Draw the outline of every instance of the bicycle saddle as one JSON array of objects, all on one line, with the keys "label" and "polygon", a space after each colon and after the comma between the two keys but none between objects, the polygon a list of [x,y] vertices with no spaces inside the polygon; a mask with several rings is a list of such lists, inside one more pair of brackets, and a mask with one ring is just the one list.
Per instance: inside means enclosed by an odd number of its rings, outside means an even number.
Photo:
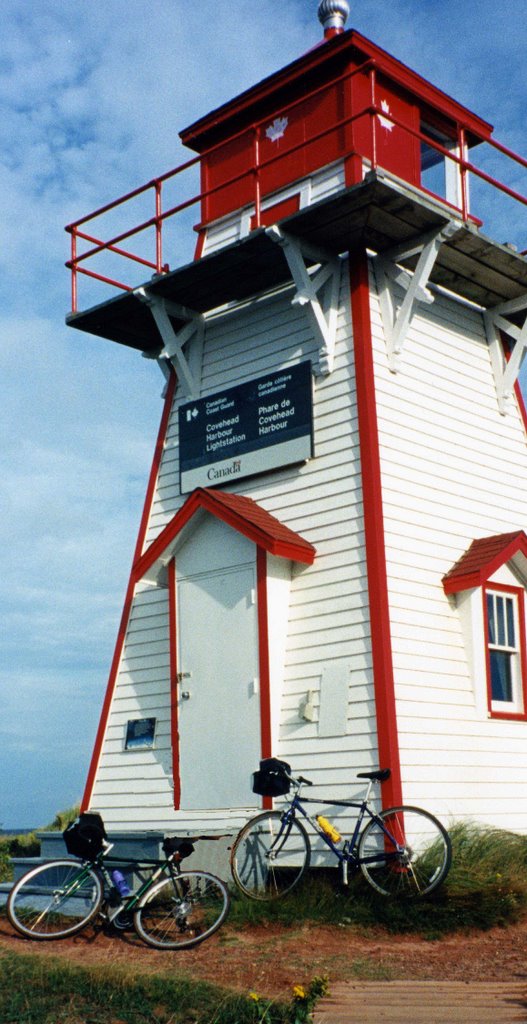
[{"label": "bicycle saddle", "polygon": [[194,846],[191,840],[186,838],[170,837],[165,837],[162,846],[164,853],[168,856],[176,854],[178,859],[180,860],[191,855],[194,850]]},{"label": "bicycle saddle", "polygon": [[391,769],[382,769],[374,771],[358,773],[356,778],[364,778],[369,779],[373,781],[377,781],[381,782],[385,781],[390,777],[391,773]]}]

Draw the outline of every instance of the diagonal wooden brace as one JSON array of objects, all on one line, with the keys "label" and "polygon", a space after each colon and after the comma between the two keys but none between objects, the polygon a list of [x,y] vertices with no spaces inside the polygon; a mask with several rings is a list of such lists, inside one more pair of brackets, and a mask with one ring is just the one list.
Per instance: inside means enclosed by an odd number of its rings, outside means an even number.
[{"label": "diagonal wooden brace", "polygon": [[[145,288],[137,288],[134,294],[149,307],[159,332],[164,347],[157,357],[163,371],[163,364],[167,359],[174,365],[182,393],[191,397],[199,397],[201,385],[201,370],[204,334],[204,316],[165,299],[154,296]],[[174,328],[171,317],[188,321],[177,332]],[[189,358],[184,351],[185,346],[190,347]]]},{"label": "diagonal wooden brace", "polygon": [[[339,294],[342,262],[339,258],[323,250],[304,243],[282,231],[276,224],[267,229],[267,235],[283,249],[296,289],[297,289],[291,303],[304,308],[318,345],[318,373],[326,376],[332,372],[334,362]],[[318,293],[325,289],[325,310],[323,307]],[[311,269],[307,267],[306,259],[311,263]]]},{"label": "diagonal wooden brace", "polygon": [[[484,318],[500,413],[505,416],[509,410],[515,384],[522,366],[527,349],[527,295],[523,295],[486,310]],[[515,342],[509,357],[507,359],[499,332],[504,333]],[[516,324],[507,317],[525,311],[525,317],[522,327]]]},{"label": "diagonal wooden brace", "polygon": [[[400,357],[408,331],[415,313],[417,303],[422,302],[430,303],[434,301],[434,296],[427,286],[442,244],[459,229],[459,225],[450,222],[419,238],[400,245],[376,257],[374,263],[388,354],[388,362],[390,370],[395,373],[399,370]],[[420,257],[412,274],[397,264],[418,253]],[[406,291],[399,309],[396,309],[393,293],[394,281]]]}]

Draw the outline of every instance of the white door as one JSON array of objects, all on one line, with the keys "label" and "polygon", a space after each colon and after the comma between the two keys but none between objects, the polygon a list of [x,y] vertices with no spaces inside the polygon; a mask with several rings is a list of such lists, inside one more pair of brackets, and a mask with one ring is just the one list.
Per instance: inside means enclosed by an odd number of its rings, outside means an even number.
[{"label": "white door", "polygon": [[181,808],[190,809],[241,807],[254,804],[250,783],[250,775],[258,766],[261,745],[258,674],[258,649],[255,572],[253,566],[202,574],[179,581],[177,598],[179,763],[181,788]]}]

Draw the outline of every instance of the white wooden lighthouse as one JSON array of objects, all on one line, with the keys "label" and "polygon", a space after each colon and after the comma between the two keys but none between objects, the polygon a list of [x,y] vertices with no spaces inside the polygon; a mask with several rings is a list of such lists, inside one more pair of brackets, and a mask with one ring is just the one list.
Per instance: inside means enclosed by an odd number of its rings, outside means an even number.
[{"label": "white wooden lighthouse", "polygon": [[[527,586],[527,420],[517,380],[527,341],[527,260],[518,251],[495,240],[469,199],[477,181],[514,202],[524,220],[527,201],[519,192],[479,170],[472,158],[477,146],[494,148],[519,172],[527,163],[495,141],[492,126],[345,24],[349,5],[341,0],[323,0],[318,11],[325,36],[318,46],[180,133],[200,174],[200,192],[164,206],[165,188],[179,184],[179,168],[68,228],[72,236],[73,309],[68,324],[157,358],[167,378],[165,404],[116,648],[84,797],[84,807],[101,811],[109,828],[128,830],[213,828],[235,830],[258,805],[249,778],[263,755],[282,757],[338,799],[353,793],[356,771],[390,766],[391,778],[381,787],[383,803],[421,803],[446,822],[467,817],[527,831],[527,669],[525,590]],[[140,195],[154,200],[149,221],[103,238],[105,216]],[[190,207],[195,211],[196,259],[186,264],[165,241],[168,226]],[[80,272],[113,287],[100,304],[83,310],[76,295]],[[149,228],[154,236],[153,256],[134,248]],[[132,268],[111,274],[98,260],[112,258]]]}]

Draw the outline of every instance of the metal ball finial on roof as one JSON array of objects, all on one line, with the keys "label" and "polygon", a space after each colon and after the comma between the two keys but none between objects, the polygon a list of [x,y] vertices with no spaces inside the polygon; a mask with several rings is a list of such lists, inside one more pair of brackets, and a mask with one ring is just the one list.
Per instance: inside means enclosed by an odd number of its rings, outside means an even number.
[{"label": "metal ball finial on roof", "polygon": [[343,33],[345,24],[350,12],[349,3],[345,0],[321,0],[318,9],[318,17],[323,27],[326,34]]}]

